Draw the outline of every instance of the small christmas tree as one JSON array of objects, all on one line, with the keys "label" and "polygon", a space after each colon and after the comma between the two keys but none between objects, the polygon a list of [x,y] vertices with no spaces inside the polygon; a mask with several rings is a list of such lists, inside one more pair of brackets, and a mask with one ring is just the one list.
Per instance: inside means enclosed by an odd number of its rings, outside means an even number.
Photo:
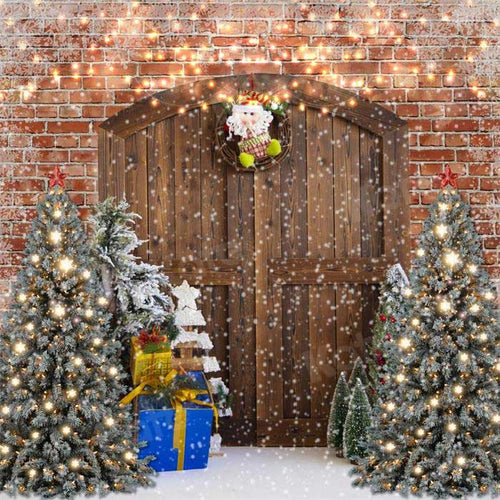
[{"label": "small christmas tree", "polygon": [[112,491],[134,491],[138,484],[151,484],[147,477],[151,470],[137,458],[132,414],[117,405],[125,390],[121,381],[124,376],[119,360],[120,343],[108,337],[106,306],[107,301],[96,281],[85,233],[76,208],[63,190],[65,177],[57,167],[51,176],[50,191],[38,205],[37,212],[27,239],[23,269],[18,274],[13,301],[5,320],[4,341],[9,350],[0,359],[0,373],[2,384],[0,395],[0,487],[11,493],[33,493],[39,496],[72,496],[78,493],[102,494]]},{"label": "small christmas tree", "polygon": [[349,382],[349,386],[352,392],[357,382],[357,379],[359,379],[363,385],[363,387],[368,391],[370,386],[364,363],[360,357],[357,357],[350,375]]},{"label": "small christmas tree", "polygon": [[442,189],[425,223],[410,277],[409,306],[408,313],[397,318],[405,327],[388,362],[399,370],[390,380],[382,400],[376,409],[373,426],[370,430],[367,457],[355,472],[361,475],[356,484],[369,484],[374,492],[394,491],[419,494],[425,493],[441,498],[462,497],[475,493],[498,493],[500,469],[500,420],[498,375],[500,371],[499,333],[492,304],[494,297],[489,285],[487,273],[481,267],[481,244],[467,207],[456,190],[455,175],[448,167],[442,177]]},{"label": "small christmas tree", "polygon": [[355,460],[365,455],[363,443],[367,439],[368,431],[371,421],[371,410],[369,401],[362,381],[358,377],[349,404],[343,432],[343,446],[344,456],[351,460]]},{"label": "small christmas tree", "polygon": [[337,382],[337,383],[331,405],[327,431],[327,443],[328,447],[337,449],[339,456],[342,456],[344,425],[348,410],[350,397],[350,390],[346,380],[345,372],[342,372]]}]

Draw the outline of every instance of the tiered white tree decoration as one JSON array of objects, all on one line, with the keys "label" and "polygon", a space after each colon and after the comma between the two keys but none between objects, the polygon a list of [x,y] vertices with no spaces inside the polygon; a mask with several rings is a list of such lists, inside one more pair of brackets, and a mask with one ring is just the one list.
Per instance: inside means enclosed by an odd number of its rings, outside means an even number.
[{"label": "tiered white tree decoration", "polygon": [[[196,300],[200,295],[200,291],[196,288],[192,287],[184,280],[181,285],[173,288],[172,294],[177,300],[175,312],[175,321],[180,330],[180,334],[171,344],[172,348],[179,349],[180,353],[180,363],[186,370],[202,370],[206,373],[212,373],[220,371],[220,367],[216,358],[207,354],[213,348],[213,344],[206,332],[198,332],[194,327],[206,326],[206,322],[201,311],[197,310]],[[193,349],[202,349],[205,355],[200,358],[193,357]]]}]

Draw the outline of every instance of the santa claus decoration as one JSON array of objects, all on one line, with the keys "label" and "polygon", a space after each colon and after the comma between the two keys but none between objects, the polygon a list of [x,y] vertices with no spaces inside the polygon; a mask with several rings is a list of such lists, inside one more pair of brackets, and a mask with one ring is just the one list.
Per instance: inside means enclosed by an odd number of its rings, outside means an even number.
[{"label": "santa claus decoration", "polygon": [[281,150],[280,142],[276,139],[270,138],[269,127],[275,115],[285,115],[286,103],[271,99],[269,95],[265,95],[252,90],[238,96],[238,97],[229,110],[230,114],[227,119],[225,128],[228,133],[228,139],[237,136],[241,138],[238,143],[240,153],[238,158],[242,166],[246,168],[254,167],[257,160],[267,157],[274,157],[280,154]]}]

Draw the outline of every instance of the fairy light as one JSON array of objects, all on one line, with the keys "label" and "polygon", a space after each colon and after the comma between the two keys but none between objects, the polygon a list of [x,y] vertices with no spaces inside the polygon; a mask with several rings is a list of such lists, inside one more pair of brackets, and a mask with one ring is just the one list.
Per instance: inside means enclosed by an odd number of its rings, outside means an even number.
[{"label": "fairy light", "polygon": [[64,273],[66,273],[72,270],[74,265],[73,261],[72,259],[68,257],[63,257],[59,262],[58,266],[60,270]]},{"label": "fairy light", "polygon": [[466,458],[463,456],[458,456],[456,459],[456,463],[461,467],[463,467],[466,463]]},{"label": "fairy light", "polygon": [[34,439],[38,439],[40,436],[41,435],[39,431],[33,431],[31,434],[31,438]]},{"label": "fairy light", "polygon": [[444,258],[443,257],[444,262],[448,267],[453,268],[458,265],[460,261],[460,257],[458,253],[454,251],[449,251],[445,253]]},{"label": "fairy light", "polygon": [[411,341],[410,339],[406,337],[402,337],[399,341],[399,343],[400,347],[404,350],[409,349],[411,346]]},{"label": "fairy light", "polygon": [[55,219],[59,219],[62,215],[62,211],[58,208],[56,208],[53,212],[53,214],[52,214]]},{"label": "fairy light", "polygon": [[27,298],[27,295],[24,293],[22,292],[18,294],[17,298],[20,303],[26,302]]},{"label": "fairy light", "polygon": [[423,257],[425,254],[425,252],[423,248],[418,248],[416,252],[416,255],[419,257]]},{"label": "fairy light", "polygon": [[135,457],[135,455],[130,451],[126,451],[123,456],[126,461],[132,461]]},{"label": "fairy light", "polygon": [[451,306],[452,308],[450,301],[446,299],[443,299],[438,302],[438,307],[441,313],[447,313],[451,311]]},{"label": "fairy light", "polygon": [[458,396],[462,395],[464,391],[463,387],[460,385],[458,384],[453,387],[453,393]]},{"label": "fairy light", "polygon": [[468,353],[462,352],[459,357],[461,361],[468,361],[469,357]]},{"label": "fairy light", "polygon": [[65,436],[67,436],[71,433],[72,429],[67,425],[66,425],[61,428],[61,434]]},{"label": "fairy light", "polygon": [[467,267],[470,272],[473,273],[477,272],[478,266],[474,264],[469,264]]},{"label": "fairy light", "polygon": [[75,389],[71,388],[66,391],[66,395],[68,399],[72,400],[76,398],[77,396],[77,392]]},{"label": "fairy light", "polygon": [[413,318],[411,321],[411,325],[414,327],[416,327],[420,325],[420,320],[417,318]]},{"label": "fairy light", "polygon": [[500,424],[500,414],[494,414],[492,418],[492,422],[495,424]]},{"label": "fairy light", "polygon": [[6,405],[2,407],[1,412],[3,415],[7,415],[10,414],[10,407]]},{"label": "fairy light", "polygon": [[93,340],[93,344],[96,346],[98,346],[102,344],[102,339],[100,338],[94,338]]},{"label": "fairy light", "polygon": [[479,336],[479,340],[483,342],[484,342],[488,339],[488,335],[484,332],[482,332]]},{"label": "fairy light", "polygon": [[26,344],[25,344],[21,341],[14,343],[13,349],[14,353],[19,355],[25,353],[26,351]]},{"label": "fairy light", "polygon": [[393,402],[389,402],[386,407],[386,409],[390,412],[394,411],[396,407],[395,403]]},{"label": "fairy light", "polygon": [[70,460],[69,465],[70,469],[74,470],[78,470],[80,468],[81,464],[80,460],[76,458],[74,458]]},{"label": "fairy light", "polygon": [[118,370],[115,366],[109,368],[108,373],[112,376],[116,376],[118,374]]},{"label": "fairy light", "polygon": [[33,254],[30,259],[32,263],[36,264],[40,262],[40,256],[37,254]]},{"label": "fairy light", "polygon": [[4,444],[0,446],[0,451],[3,455],[7,455],[10,451],[10,446]]},{"label": "fairy light", "polygon": [[435,408],[435,407],[439,406],[439,399],[435,396],[432,398],[431,398],[429,402],[430,406]]},{"label": "fairy light", "polygon": [[416,435],[419,437],[423,437],[425,434],[425,430],[422,428],[420,428],[416,430]]},{"label": "fairy light", "polygon": [[49,239],[51,243],[56,244],[60,243],[62,236],[59,230],[54,230],[49,233]]},{"label": "fairy light", "polygon": [[407,298],[411,296],[412,294],[411,288],[405,287],[402,291],[403,296]]},{"label": "fairy light", "polygon": [[487,291],[486,293],[485,291],[484,298],[487,300],[493,300],[494,296],[494,295],[491,291]]},{"label": "fairy light", "polygon": [[417,475],[422,475],[423,471],[422,467],[420,466],[415,466],[413,470],[414,474]]},{"label": "fairy light", "polygon": [[88,270],[86,269],[82,271],[82,277],[87,280],[88,278],[89,280],[91,276],[91,272]]},{"label": "fairy light", "polygon": [[448,227],[444,224],[439,224],[435,226],[434,231],[437,237],[441,239],[443,239],[448,233]]},{"label": "fairy light", "polygon": [[35,469],[29,469],[28,474],[29,477],[33,479],[34,478],[37,476],[37,470]]},{"label": "fairy light", "polygon": [[17,387],[21,384],[21,382],[19,378],[17,377],[13,377],[15,378],[12,378],[11,382],[12,386]]},{"label": "fairy light", "polygon": [[108,302],[108,301],[105,296],[100,296],[97,301],[98,305],[103,306],[105,306]]},{"label": "fairy light", "polygon": [[452,422],[449,422],[446,427],[448,431],[453,433],[456,432],[457,428],[458,428],[456,423]]},{"label": "fairy light", "polygon": [[397,374],[395,378],[396,382],[401,383],[405,380],[405,378],[404,374],[400,373],[398,374]]},{"label": "fairy light", "polygon": [[387,442],[385,445],[385,450],[389,452],[393,452],[395,450],[396,446],[393,442]]},{"label": "fairy light", "polygon": [[45,410],[50,412],[51,411],[54,409],[54,405],[52,401],[46,401],[43,406]]},{"label": "fairy light", "polygon": [[94,313],[92,309],[86,309],[84,312],[84,314],[86,318],[90,318],[92,317]]},{"label": "fairy light", "polygon": [[65,308],[62,304],[58,303],[57,303],[53,306],[52,311],[52,315],[57,318],[62,318],[65,316],[66,312]]},{"label": "fairy light", "polygon": [[480,308],[479,304],[475,303],[471,305],[469,309],[472,313],[476,313],[479,312]]},{"label": "fairy light", "polygon": [[114,418],[110,417],[107,417],[105,420],[105,425],[109,427],[113,426],[115,422]]},{"label": "fairy light", "polygon": [[75,357],[73,360],[73,364],[78,367],[82,365],[83,363],[83,362],[82,358],[78,357]]}]

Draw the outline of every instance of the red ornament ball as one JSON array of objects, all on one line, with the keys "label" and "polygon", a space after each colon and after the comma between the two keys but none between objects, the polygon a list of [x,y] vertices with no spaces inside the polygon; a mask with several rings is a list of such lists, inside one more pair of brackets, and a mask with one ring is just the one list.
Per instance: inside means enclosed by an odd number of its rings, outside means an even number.
[{"label": "red ornament ball", "polygon": [[380,315],[379,318],[382,322],[385,322],[387,318],[385,315]]}]

